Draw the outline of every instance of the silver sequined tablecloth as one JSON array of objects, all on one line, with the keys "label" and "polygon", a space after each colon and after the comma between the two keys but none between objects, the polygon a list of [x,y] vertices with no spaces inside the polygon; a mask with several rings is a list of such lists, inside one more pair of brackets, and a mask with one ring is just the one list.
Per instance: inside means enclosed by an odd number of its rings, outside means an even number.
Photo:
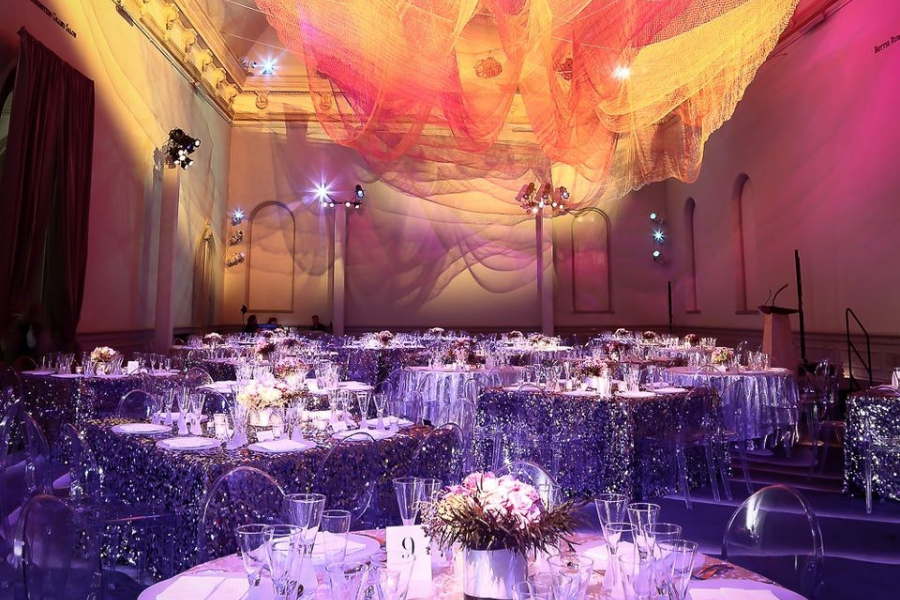
[{"label": "silver sequined tablecloth", "polygon": [[876,497],[900,500],[900,397],[896,397],[890,390],[871,389],[848,396],[846,407],[846,436],[844,442],[844,492],[863,495],[865,487],[865,460],[867,439],[873,438],[877,441],[893,443],[894,452],[873,452],[873,493]]}]

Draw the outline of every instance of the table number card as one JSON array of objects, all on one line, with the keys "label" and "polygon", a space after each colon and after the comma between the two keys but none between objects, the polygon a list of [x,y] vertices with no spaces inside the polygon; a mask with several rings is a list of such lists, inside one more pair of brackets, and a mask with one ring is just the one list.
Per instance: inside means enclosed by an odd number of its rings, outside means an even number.
[{"label": "table number card", "polygon": [[386,527],[386,549],[389,553],[397,552],[414,556],[415,560],[411,577],[408,598],[430,598],[432,594],[432,568],[431,557],[429,553],[430,539],[425,534],[421,526]]}]

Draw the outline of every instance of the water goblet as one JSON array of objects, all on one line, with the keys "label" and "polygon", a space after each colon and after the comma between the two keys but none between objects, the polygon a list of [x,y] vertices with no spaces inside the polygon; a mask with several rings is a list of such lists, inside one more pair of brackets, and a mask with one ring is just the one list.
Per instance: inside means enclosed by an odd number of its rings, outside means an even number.
[{"label": "water goblet", "polygon": [[695,542],[679,540],[659,542],[659,549],[661,556],[659,568],[664,569],[669,600],[686,600],[698,546]]},{"label": "water goblet", "polygon": [[279,600],[287,600],[291,598],[297,583],[294,577],[299,571],[305,554],[300,550],[304,533],[302,527],[291,525],[273,525],[266,528],[266,559],[274,589],[274,599]]},{"label": "water goblet", "polygon": [[345,562],[348,538],[351,521],[351,512],[344,510],[323,510],[320,523],[320,542],[326,565]]},{"label": "water goblet", "polygon": [[546,584],[533,581],[526,580],[517,582],[511,588],[513,600],[553,600],[551,593],[552,591],[550,586]]},{"label": "water goblet", "polygon": [[423,499],[424,488],[423,485],[423,479],[416,477],[402,477],[393,479],[393,483],[403,525],[406,526],[414,525],[419,508],[419,504]]},{"label": "water goblet", "polygon": [[256,587],[260,582],[262,569],[266,564],[266,547],[269,524],[249,524],[239,526],[236,531],[238,546],[250,587]]},{"label": "water goblet", "polygon": [[625,600],[650,600],[653,585],[653,569],[652,564],[642,559],[637,552],[624,552],[617,555],[618,565]]},{"label": "water goblet", "polygon": [[330,583],[332,600],[358,600],[370,569],[369,564],[349,561],[337,563],[327,566],[326,571]]},{"label": "water goblet", "polygon": [[633,551],[633,547],[630,543],[633,541],[635,528],[630,522],[618,521],[607,522],[603,530],[604,539],[606,543],[609,555],[608,556],[606,575],[604,579],[604,589],[613,590],[617,588],[620,584],[621,577],[619,572],[618,555],[620,546],[623,541],[626,542],[628,551]]},{"label": "water goblet", "polygon": [[548,557],[552,580],[556,589],[562,591],[563,596],[558,600],[584,600],[593,570],[593,560],[588,557],[569,553]]},{"label": "water goblet", "polygon": [[612,493],[602,493],[595,496],[594,503],[601,529],[605,534],[605,527],[607,523],[614,522],[622,522],[626,517],[626,510],[628,502],[628,498],[626,494]]},{"label": "water goblet", "polygon": [[306,554],[311,552],[319,529],[326,500],[326,495],[315,493],[296,493],[286,495],[284,501],[285,511],[288,523],[303,528],[301,544],[302,551]]},{"label": "water goblet", "polygon": [[628,504],[628,509],[629,518],[635,529],[634,534],[635,544],[641,558],[646,560],[652,548],[652,539],[650,536],[649,528],[657,522],[661,507],[657,504],[641,502]]},{"label": "water goblet", "polygon": [[369,560],[371,565],[372,571],[376,573],[384,571],[394,571],[399,573],[399,577],[397,589],[397,597],[393,600],[406,600],[407,597],[414,564],[416,560],[414,556],[404,552],[398,551],[380,551],[371,555]]},{"label": "water goblet", "polygon": [[358,391],[356,394],[356,398],[360,413],[360,429],[368,429],[367,421],[369,412],[369,408],[371,400],[371,393],[368,391]]},{"label": "water goblet", "polygon": [[384,431],[384,424],[383,420],[385,408],[387,403],[387,394],[381,393],[377,393],[372,396],[375,404],[377,416],[377,431]]}]

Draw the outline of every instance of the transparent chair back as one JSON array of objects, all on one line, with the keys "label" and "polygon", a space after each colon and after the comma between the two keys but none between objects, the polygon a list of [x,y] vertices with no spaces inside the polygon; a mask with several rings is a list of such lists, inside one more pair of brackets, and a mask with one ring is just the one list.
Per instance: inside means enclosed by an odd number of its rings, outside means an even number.
[{"label": "transparent chair back", "polygon": [[100,580],[100,545],[98,532],[88,524],[87,520],[61,500],[52,496],[40,494],[30,499],[23,510],[21,533],[21,541],[25,590],[27,600],[56,600],[60,598],[84,600],[98,597]]},{"label": "transparent chair back", "polygon": [[511,475],[524,482],[536,487],[548,485],[556,486],[556,482],[552,476],[540,466],[532,462],[526,461],[513,461],[499,468],[496,474],[499,476],[506,475]]},{"label": "transparent chair back", "polygon": [[202,414],[208,415],[221,414],[230,414],[231,401],[224,395],[215,391],[205,390],[202,394],[203,401]]},{"label": "transparent chair back", "polygon": [[119,418],[137,421],[149,421],[153,414],[159,410],[160,399],[155,395],[143,390],[136,389],[128,392],[121,399],[116,409],[115,416]]},{"label": "transparent chair back", "polygon": [[185,373],[183,377],[183,384],[186,389],[193,390],[200,386],[213,384],[213,380],[209,373],[204,369],[200,367],[190,367]]},{"label": "transparent chair back", "polygon": [[[370,506],[375,493],[377,482],[381,474],[381,466],[377,457],[375,441],[371,435],[362,430],[339,441],[326,455],[316,473],[314,491],[328,496],[328,509],[338,509],[350,511],[352,522],[358,521]],[[353,469],[346,466],[353,465]]]},{"label": "transparent chair back", "polygon": [[775,485],[761,489],[748,498],[733,514],[727,526],[723,541],[722,554],[724,559],[758,573],[811,600],[815,600],[819,592],[823,579],[824,552],[821,531],[815,514],[806,499],[797,491],[789,486]]},{"label": "transparent chair back", "polygon": [[438,479],[445,485],[455,484],[461,481],[464,455],[464,441],[463,434],[459,426],[454,423],[445,423],[432,431],[423,439],[416,448],[411,458],[409,472],[410,476],[424,477]]},{"label": "transparent chair back", "polygon": [[390,400],[390,415],[406,419],[413,423],[420,423],[422,416],[422,407],[423,401],[422,394],[417,391],[408,391],[402,398]]},{"label": "transparent chair back", "polygon": [[219,476],[213,483],[202,502],[197,537],[198,562],[204,562],[214,558],[236,552],[237,544],[234,535],[236,528],[241,525],[255,523],[282,523],[282,508],[285,494],[282,488],[274,478],[260,469],[248,466],[239,466]]},{"label": "transparent chair back", "polygon": [[6,366],[0,366],[0,410],[6,410],[6,408],[22,397],[22,385],[20,377],[16,371],[10,367]]},{"label": "transparent chair back", "polygon": [[97,462],[92,450],[75,427],[70,424],[64,424],[61,429],[59,444],[60,450],[60,459],[68,468],[68,474],[54,482],[54,489],[62,489],[66,487],[57,483],[66,480],[69,496],[73,501],[79,502],[89,499],[99,499],[102,493],[103,479],[103,472]]}]

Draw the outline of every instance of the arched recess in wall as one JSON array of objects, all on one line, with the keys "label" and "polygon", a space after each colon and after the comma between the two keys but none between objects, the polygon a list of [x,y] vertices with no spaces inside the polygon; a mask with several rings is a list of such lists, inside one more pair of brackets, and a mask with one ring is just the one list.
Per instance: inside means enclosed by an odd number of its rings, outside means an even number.
[{"label": "arched recess in wall", "polygon": [[213,313],[213,304],[214,268],[220,267],[222,263],[217,261],[217,255],[215,247],[215,242],[209,220],[207,220],[205,226],[198,239],[194,257],[192,308],[192,324],[205,330],[210,329]]},{"label": "arched recess in wall", "polygon": [[685,283],[684,287],[686,312],[691,313],[699,312],[697,298],[697,278],[694,231],[694,219],[696,204],[692,197],[688,197],[684,206],[684,227],[685,261],[686,266],[685,275]]},{"label": "arched recess in wall", "polygon": [[594,208],[575,213],[571,225],[572,263],[572,285],[573,313],[605,313],[612,312],[611,243],[609,216],[601,210]]},{"label": "arched recess in wall", "polygon": [[261,204],[254,209],[249,217],[248,236],[247,303],[250,311],[260,313],[293,312],[294,282],[295,219],[287,206],[279,202],[272,201]]},{"label": "arched recess in wall", "polygon": [[749,187],[750,177],[742,172],[735,180],[732,197],[732,241],[734,262],[735,292],[735,304],[737,313],[743,313],[748,312],[747,295],[747,262],[745,237],[745,193]]}]

